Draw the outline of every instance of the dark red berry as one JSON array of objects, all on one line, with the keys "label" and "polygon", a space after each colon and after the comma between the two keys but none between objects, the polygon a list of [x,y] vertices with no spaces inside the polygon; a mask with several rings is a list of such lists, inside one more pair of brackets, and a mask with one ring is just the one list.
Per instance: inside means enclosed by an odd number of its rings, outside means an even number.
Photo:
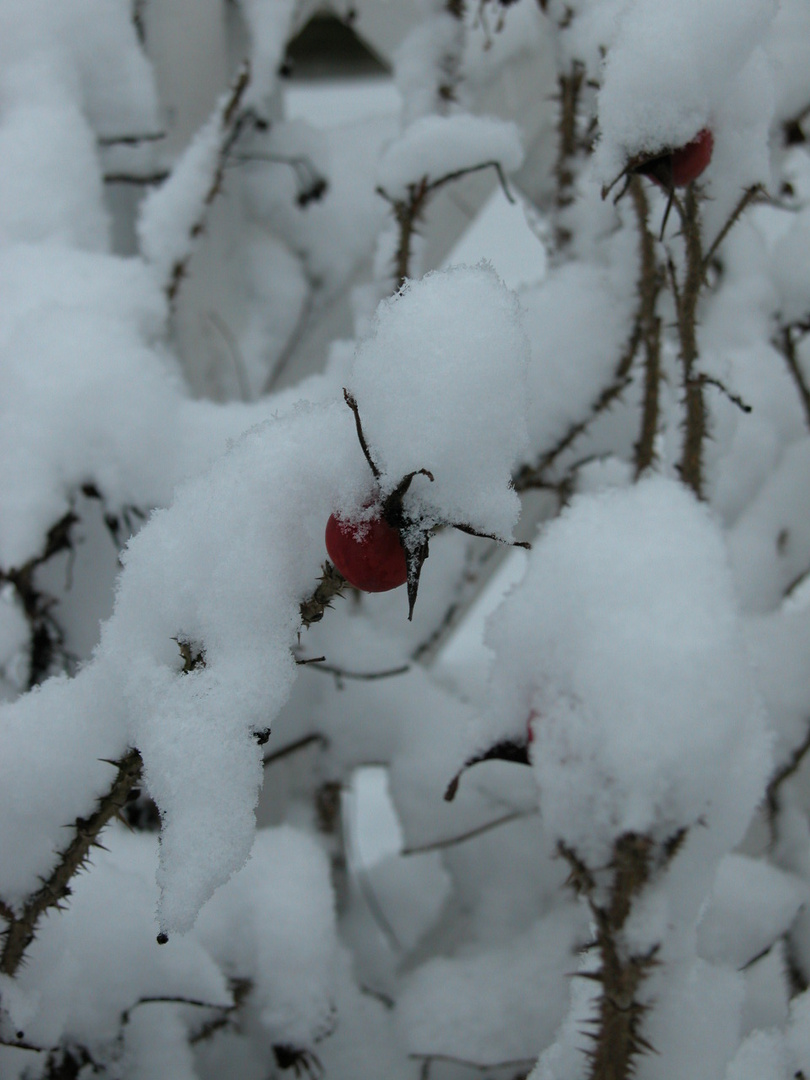
[{"label": "dark red berry", "polygon": [[708,166],[712,157],[714,141],[712,132],[707,128],[703,128],[688,144],[653,156],[643,156],[630,162],[627,171],[647,176],[670,193],[674,188],[686,186],[700,176]]},{"label": "dark red berry", "polygon": [[398,532],[380,517],[375,517],[368,521],[356,522],[346,521],[331,515],[328,520],[325,533],[326,547],[330,558],[337,569],[350,584],[363,591],[370,592],[383,592],[402,586],[407,581],[407,569],[405,553]]},{"label": "dark red berry", "polygon": [[712,132],[704,127],[693,140],[684,146],[672,151],[671,157],[672,179],[672,184],[676,187],[686,186],[702,174],[711,161],[714,142]]}]

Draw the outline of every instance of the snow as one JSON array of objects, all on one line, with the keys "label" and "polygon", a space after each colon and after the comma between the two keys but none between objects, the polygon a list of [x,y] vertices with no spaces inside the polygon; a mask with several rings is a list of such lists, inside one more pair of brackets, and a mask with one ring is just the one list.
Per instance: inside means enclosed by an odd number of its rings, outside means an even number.
[{"label": "snow", "polygon": [[344,128],[358,123],[384,117],[398,117],[402,104],[400,96],[392,80],[384,77],[376,77],[372,79],[343,79],[339,83],[314,81],[308,82],[289,82],[284,87],[284,114],[287,121],[304,120],[317,129]]},{"label": "snow", "polygon": [[250,35],[250,84],[246,92],[245,105],[256,109],[261,113],[265,109],[275,89],[278,69],[284,54],[286,43],[291,34],[295,8],[294,0],[240,0],[240,8],[244,16]]},{"label": "snow", "polygon": [[102,190],[93,133],[60,76],[59,69],[51,70],[44,58],[36,58],[25,64],[20,63],[3,72],[2,83],[3,108],[0,117],[0,150],[5,166],[0,177],[0,243],[43,241],[94,251],[104,251],[108,243],[108,221],[102,205]]},{"label": "snow", "polygon": [[[410,1051],[420,1056],[445,1056],[471,1062],[481,1067],[502,1062],[532,1061],[551,1040],[563,1018],[567,1002],[563,989],[567,983],[581,925],[575,908],[562,908],[535,924],[525,936],[517,936],[506,946],[452,958],[435,958],[416,971],[407,981],[398,1004],[398,1017]],[[534,986],[536,992],[527,996],[524,986]]]},{"label": "snow", "polygon": [[[594,157],[594,169],[601,183],[610,184],[635,155],[657,153],[687,144],[705,126],[714,132],[717,158],[736,164],[739,187],[758,179],[767,179],[766,127],[755,126],[757,140],[752,143],[736,135],[748,116],[758,126],[761,110],[773,102],[769,71],[760,45],[778,8],[774,0],[746,0],[730,5],[723,0],[689,0],[674,9],[664,0],[640,0],[626,8],[606,60],[598,104],[601,137]],[[733,116],[737,124],[726,123],[726,116]]]},{"label": "snow", "polygon": [[461,264],[474,265],[485,259],[489,261],[508,288],[518,291],[524,287],[537,285],[546,275],[547,254],[544,244],[529,223],[530,207],[514,190],[511,194],[514,201],[510,202],[499,185],[493,192],[448,255],[444,267]]},{"label": "snow", "polygon": [[458,522],[508,538],[519,511],[517,496],[510,490],[511,468],[525,445],[524,411],[527,344],[519,323],[517,301],[488,266],[451,268],[410,283],[396,297],[380,305],[369,336],[359,345],[349,386],[356,399],[367,442],[380,474],[379,486],[383,496],[394,489],[405,475],[422,468],[431,471],[433,478],[415,477],[405,503],[427,523]]},{"label": "snow", "polygon": [[403,104],[402,115],[403,123],[407,126],[421,119],[436,115],[440,83],[452,81],[453,66],[461,61],[464,45],[465,27],[438,3],[425,0],[423,18],[417,21],[396,49],[393,57],[395,82]]},{"label": "snow", "polygon": [[525,328],[531,343],[532,355],[529,367],[529,417],[531,446],[538,452],[550,448],[565,434],[570,425],[586,415],[593,402],[593,386],[610,383],[615,368],[629,341],[632,323],[631,297],[618,288],[611,270],[571,261],[551,271],[539,288],[521,292]]},{"label": "snow", "polygon": [[701,955],[705,958],[741,969],[751,960],[773,945],[790,927],[799,909],[807,900],[807,886],[799,879],[764,863],[741,855],[728,855],[721,862],[708,906],[698,927],[698,945]]},{"label": "snow", "polygon": [[545,828],[574,848],[593,866],[605,862],[616,837],[630,831],[664,840],[682,827],[693,828],[699,819],[722,832],[728,849],[742,834],[768,772],[769,736],[748,669],[725,550],[716,524],[691,495],[671,480],[649,479],[628,490],[615,489],[578,498],[533,547],[525,579],[492,618],[487,641],[496,654],[488,710],[496,722],[521,732],[532,709],[536,714],[532,752]]},{"label": "snow", "polygon": [[[116,773],[111,763],[136,745],[145,762],[134,833],[111,822],[62,909],[43,916],[15,977],[0,976],[2,1039],[90,1054],[81,1075],[258,1080],[278,1071],[274,1046],[314,1053],[329,1077],[413,1079],[426,1059],[433,1080],[461,1077],[472,1065],[558,1080],[582,1077],[597,985],[598,952],[588,904],[567,886],[561,839],[587,861],[605,897],[615,842],[629,832],[650,837],[655,863],[616,937],[622,957],[657,951],[640,991],[642,1034],[657,1050],[634,1061],[639,1080],[786,1080],[810,1073],[810,999],[791,983],[808,969],[810,861],[806,768],[789,777],[748,829],[774,769],[792,764],[810,715],[806,416],[780,348],[779,323],[807,316],[807,146],[783,146],[782,124],[807,106],[806,6],[792,0],[578,0],[521,3],[450,19],[444,1],[366,6],[357,19],[397,22],[396,79],[334,89],[278,85],[276,70],[298,10],[287,0],[246,0],[226,13],[217,0],[153,0],[142,48],[128,0],[0,1],[0,509],[0,898],[8,916],[40,888]],[[709,268],[698,311],[699,370],[753,407],[747,414],[707,383],[704,502],[677,481],[685,415],[671,283],[665,279],[655,312],[663,334],[656,474],[635,479],[641,358],[626,394],[546,470],[550,491],[517,495],[512,478],[590,414],[632,338],[639,242],[631,205],[599,198],[630,156],[679,146],[706,125],[715,135],[715,155],[699,185],[704,251],[749,182],[765,181],[780,201],[748,208]],[[368,598],[350,590],[304,632],[298,607],[319,581],[329,514],[360,518],[418,469],[404,503],[405,518],[432,543],[412,624],[401,592]],[[453,175],[498,161],[549,214],[532,222],[498,190],[439,272],[416,274],[439,244],[430,214],[417,222],[411,281],[387,298],[399,230],[389,203]],[[585,64],[579,136],[598,135],[596,159],[576,155],[569,208],[555,206],[553,133],[535,122],[555,109],[522,71],[543,66],[549,86],[577,60]],[[243,102],[271,123],[233,147],[203,240],[196,240],[222,156],[223,102],[185,149],[183,117],[208,115],[229,59],[249,55],[253,74]],[[160,102],[147,51],[169,72],[182,34],[203,25],[223,73],[174,65],[171,79],[189,90]],[[36,620],[66,634],[51,668],[67,670],[28,692]],[[13,1080],[60,1068],[34,1052],[0,1045],[0,1074]],[[171,179],[152,191],[103,183],[104,171],[170,167]],[[470,218],[469,185],[448,181],[432,209],[446,220]],[[54,522],[75,512],[74,549],[35,566]],[[503,737],[526,745],[532,767],[500,759],[462,766]],[[499,550],[450,526],[533,538],[532,552]],[[375,776],[373,808],[355,821],[346,788]],[[676,211],[656,258],[683,266]],[[364,456],[343,387],[354,394],[375,472]],[[188,258],[180,312],[171,312],[167,287]],[[108,140],[165,130],[166,141],[109,147]],[[119,555],[104,515],[136,532]],[[665,197],[645,181],[657,227]],[[142,831],[154,798],[162,833]],[[443,796],[462,769],[455,800]]]},{"label": "snow", "polygon": [[810,275],[804,258],[810,239],[810,213],[806,210],[794,215],[791,228],[775,245],[771,254],[772,277],[779,295],[779,315],[783,324],[807,320],[810,304]]},{"label": "snow", "polygon": [[199,130],[174,167],[170,177],[159,187],[151,190],[141,204],[138,222],[138,236],[142,255],[153,266],[157,280],[166,287],[171,283],[175,268],[182,265],[193,249],[195,236],[193,230],[200,220],[214,183],[215,175],[220,162],[225,121],[224,116],[230,95],[223,95],[208,122]]},{"label": "snow", "polygon": [[378,183],[391,200],[406,200],[410,185],[416,185],[424,179],[429,183],[435,183],[453,174],[496,163],[507,175],[520,167],[523,157],[519,133],[515,124],[492,118],[469,115],[442,116],[431,114],[414,121],[390,145],[381,158],[377,174]]}]

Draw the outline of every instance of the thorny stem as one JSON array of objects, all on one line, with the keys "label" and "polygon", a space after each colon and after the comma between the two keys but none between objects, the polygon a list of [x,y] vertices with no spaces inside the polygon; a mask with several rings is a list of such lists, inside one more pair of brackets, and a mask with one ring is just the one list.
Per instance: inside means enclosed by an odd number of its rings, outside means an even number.
[{"label": "thorny stem", "polygon": [[509,190],[500,163],[496,161],[488,161],[449,173],[434,181],[429,181],[427,175],[415,183],[408,185],[408,197],[404,200],[394,200],[383,188],[377,187],[376,192],[391,205],[398,227],[398,239],[394,262],[396,283],[395,291],[400,290],[411,275],[412,242],[417,232],[417,224],[421,219],[431,197],[444,186],[465,176],[490,168],[495,170],[505,195],[510,202],[515,202]]},{"label": "thorny stem", "polygon": [[597,1003],[597,1012],[592,1022],[594,1030],[588,1033],[594,1045],[588,1052],[589,1064],[588,1080],[629,1080],[635,1070],[635,1058],[643,1052],[654,1050],[641,1033],[641,1025],[648,1006],[638,999],[638,991],[656,963],[656,946],[641,954],[634,954],[628,949],[623,932],[634,900],[649,881],[652,868],[653,842],[644,835],[625,833],[614,842],[612,859],[609,868],[611,876],[605,901],[599,898],[606,891],[598,886],[597,873],[589,868],[572,848],[560,841],[557,848],[570,867],[569,885],[588,902],[596,928],[596,946],[599,952],[600,968],[582,975],[600,984],[601,990]]},{"label": "thorny stem", "polygon": [[108,822],[120,813],[132,789],[140,779],[142,768],[141,755],[133,748],[119,761],[111,762],[118,771],[110,788],[99,800],[96,810],[87,819],[77,818],[72,827],[76,833],[69,845],[61,854],[57,865],[35,894],[29,897],[20,914],[16,914],[10,904],[0,901],[0,915],[8,923],[2,934],[4,939],[0,965],[0,972],[11,977],[16,973],[28,946],[34,938],[36,926],[41,916],[51,908],[62,908],[62,903],[70,894],[69,881],[85,865],[91,847],[98,846],[99,835]]},{"label": "thorny stem", "polygon": [[300,603],[300,612],[302,625],[306,628],[321,620],[326,609],[332,606],[332,599],[342,594],[347,585],[346,581],[340,573],[328,560],[323,566],[320,581],[313,593]]},{"label": "thorny stem", "polygon": [[793,751],[787,761],[774,773],[767,786],[765,796],[765,805],[772,846],[776,844],[778,837],[779,815],[781,808],[781,794],[784,783],[797,773],[810,749],[810,722],[804,737]]},{"label": "thorny stem", "polygon": [[73,510],[69,511],[49,529],[42,552],[28,560],[23,566],[6,570],[0,569],[0,587],[6,582],[13,587],[29,625],[30,645],[28,690],[38,685],[49,672],[55,654],[63,647],[63,633],[52,614],[53,598],[40,591],[35,584],[35,571],[59,553],[73,548],[71,529],[80,520]]},{"label": "thorny stem", "polygon": [[[585,74],[585,69],[581,62],[574,60],[569,72],[561,73],[558,78],[559,92],[558,146],[554,172],[556,180],[556,206],[559,213],[574,202],[574,185],[575,175],[573,164],[577,151],[577,119],[580,95]],[[556,230],[556,245],[559,250],[571,239],[570,231],[558,223]]]},{"label": "thorny stem", "polygon": [[696,369],[698,359],[697,336],[697,306],[703,281],[704,271],[698,198],[694,185],[690,184],[686,191],[683,207],[678,203],[684,240],[686,262],[683,280],[676,289],[673,273],[673,291],[675,298],[685,401],[684,439],[678,470],[684,483],[691,488],[699,499],[703,499],[703,447],[707,432],[707,419],[703,391],[703,381]]},{"label": "thorny stem", "polygon": [[[561,455],[583,434],[587,431],[591,424],[617,400],[632,380],[630,373],[642,336],[640,303],[628,344],[615,369],[611,382],[605,386],[592,404],[588,415],[581,420],[574,422],[556,444],[543,454],[536,466],[525,465],[518,472],[514,480],[514,487],[519,492],[532,488],[545,487],[549,486],[544,475]],[[564,497],[567,493],[564,488],[561,493]]]},{"label": "thorny stem", "polygon": [[464,833],[418,845],[405,848],[399,853],[403,856],[408,856],[448,848],[475,838],[497,828],[523,818],[537,815],[540,812],[536,809],[529,811],[513,811],[498,818],[487,822]]},{"label": "thorny stem", "polygon": [[[18,970],[26,950],[33,940],[39,919],[51,908],[62,909],[65,901],[70,895],[70,880],[85,865],[91,848],[100,846],[99,835],[113,817],[119,816],[142,775],[143,763],[139,750],[132,748],[120,760],[109,762],[118,770],[111,786],[99,800],[95,811],[87,818],[78,817],[72,825],[74,836],[48,878],[43,880],[40,889],[28,898],[20,913],[0,897],[0,917],[7,925],[0,934],[3,942],[0,958],[0,973],[13,977]],[[305,626],[319,620],[335,595],[339,595],[346,583],[340,574],[327,562],[320,584],[313,595],[301,603],[301,617]],[[179,640],[184,673],[188,673],[205,664],[203,649],[195,649],[192,643]],[[54,544],[58,542],[52,529],[48,539]],[[279,752],[278,757],[293,751],[291,747]],[[306,741],[321,740],[322,736],[313,736]],[[162,933],[157,940],[162,942],[168,939]],[[275,759],[271,756],[265,763]]]},{"label": "thorny stem", "polygon": [[[457,41],[456,47],[449,50],[441,57],[439,64],[442,78],[437,87],[438,101],[446,107],[456,100],[456,91],[460,78],[460,72],[463,48],[461,42]],[[445,0],[445,11],[458,23],[458,35],[463,35],[464,29],[465,0]]]},{"label": "thorny stem", "polygon": [[763,192],[761,185],[754,185],[746,189],[732,212],[726,221],[715,239],[710,246],[703,259],[703,272],[707,270],[714,256],[730,231],[737,222],[748,205]]},{"label": "thorny stem", "polygon": [[641,428],[639,438],[635,446],[635,474],[637,478],[655,463],[655,440],[657,432],[661,370],[660,346],[661,342],[661,320],[656,314],[657,299],[663,283],[663,278],[655,253],[655,238],[649,227],[649,206],[640,176],[633,176],[628,185],[638,221],[640,246],[639,306],[637,318],[644,351],[644,378]]},{"label": "thorny stem", "polygon": [[776,343],[785,359],[791,376],[796,386],[804,411],[806,423],[810,428],[810,389],[800,365],[793,325],[782,326],[780,337]]},{"label": "thorny stem", "polygon": [[263,766],[266,767],[282,759],[292,755],[312,745],[318,744],[323,747],[327,747],[329,742],[326,737],[318,733],[313,733],[296,740],[265,756],[263,760]]},{"label": "thorny stem", "polygon": [[[230,95],[224,105],[220,119],[221,131],[221,142],[216,166],[211,182],[202,202],[197,218],[189,230],[189,239],[196,240],[204,231],[209,209],[221,191],[228,155],[248,116],[239,113],[239,106],[250,79],[250,67],[246,61],[241,67],[233,84]],[[190,254],[176,261],[172,268],[169,281],[166,286],[166,293],[172,307],[175,305],[181,284],[186,275]]]}]

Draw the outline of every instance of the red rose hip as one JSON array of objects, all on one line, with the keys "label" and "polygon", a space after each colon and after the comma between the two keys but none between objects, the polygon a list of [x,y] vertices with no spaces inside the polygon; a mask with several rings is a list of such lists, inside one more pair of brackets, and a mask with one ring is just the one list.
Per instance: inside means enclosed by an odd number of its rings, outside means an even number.
[{"label": "red rose hip", "polygon": [[406,556],[397,531],[381,518],[377,517],[361,522],[346,521],[330,515],[325,532],[326,547],[330,558],[337,569],[351,585],[365,592],[383,592],[402,586],[407,580]]},{"label": "red rose hip", "polygon": [[684,146],[672,151],[671,156],[672,184],[676,187],[686,186],[702,174],[711,161],[713,150],[713,135],[709,129],[704,128],[697,134],[693,140]]}]

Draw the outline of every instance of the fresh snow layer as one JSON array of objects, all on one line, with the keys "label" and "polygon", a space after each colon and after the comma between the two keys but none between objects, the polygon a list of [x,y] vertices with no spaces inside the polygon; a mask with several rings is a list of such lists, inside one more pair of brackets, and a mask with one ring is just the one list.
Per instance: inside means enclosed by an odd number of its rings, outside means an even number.
[{"label": "fresh snow layer", "polygon": [[512,123],[492,118],[461,114],[442,116],[432,114],[414,121],[384,152],[378,168],[378,183],[390,199],[401,200],[407,197],[409,187],[425,179],[431,184],[457,173],[496,163],[504,173],[514,172],[522,164],[523,156],[518,128]]},{"label": "fresh snow layer", "polygon": [[598,103],[600,135],[593,166],[602,183],[611,183],[634,155],[656,153],[688,144],[702,128],[709,127],[715,135],[716,157],[736,159],[737,190],[756,179],[767,179],[767,123],[773,103],[772,79],[761,45],[777,9],[776,0],[686,0],[675,7],[666,0],[639,0],[625,8],[606,60]]},{"label": "fresh snow layer", "polygon": [[656,477],[630,488],[580,496],[545,532],[532,551],[526,576],[491,619],[488,641],[495,651],[489,712],[509,717],[512,730],[521,730],[534,712],[532,753],[545,829],[575,848],[590,865],[602,865],[616,838],[626,832],[649,834],[660,841],[699,822],[741,835],[768,775],[770,740],[743,648],[730,572],[720,531],[707,510],[680,484]]},{"label": "fresh snow layer", "polygon": [[409,282],[399,294],[380,305],[369,336],[359,345],[349,386],[356,399],[367,443],[378,468],[383,495],[394,489],[405,475],[420,469],[428,469],[434,478],[415,477],[406,503],[429,524],[454,521],[508,538],[519,514],[519,500],[510,486],[512,469],[527,440],[525,427],[527,342],[519,321],[517,301],[486,264],[476,267],[459,267],[427,275],[422,281]]}]

